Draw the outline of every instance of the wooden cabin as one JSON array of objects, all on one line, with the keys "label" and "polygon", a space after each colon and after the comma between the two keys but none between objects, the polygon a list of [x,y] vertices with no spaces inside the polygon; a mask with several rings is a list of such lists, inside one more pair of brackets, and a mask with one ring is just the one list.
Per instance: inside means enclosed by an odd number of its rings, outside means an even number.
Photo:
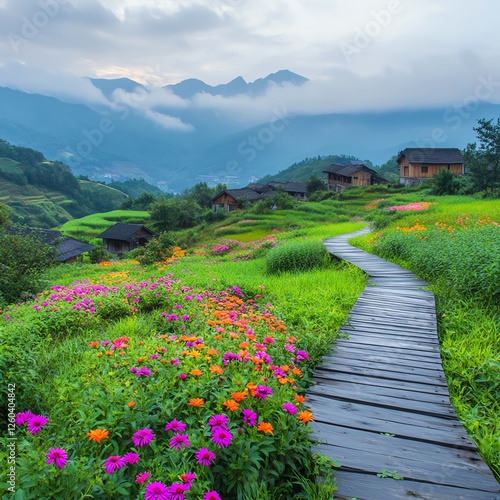
[{"label": "wooden cabin", "polygon": [[227,189],[216,195],[212,200],[212,207],[214,211],[221,211],[228,212],[243,208],[245,202],[251,202],[260,198],[269,191],[259,192],[255,189],[248,187],[244,188],[238,189]]},{"label": "wooden cabin", "polygon": [[399,153],[397,160],[400,171],[400,183],[410,187],[418,184],[424,180],[434,177],[443,168],[454,173],[455,175],[460,176],[465,174],[464,159],[462,154],[458,148],[407,148]]},{"label": "wooden cabin", "polygon": [[76,261],[78,256],[84,253],[95,249],[95,246],[87,243],[76,240],[70,237],[64,236],[61,232],[52,230],[37,228],[10,226],[7,230],[8,234],[18,235],[22,237],[32,237],[38,239],[43,243],[54,247],[56,251],[55,259],[59,262],[66,263],[70,263]]},{"label": "wooden cabin", "polygon": [[307,184],[299,182],[270,182],[269,186],[276,190],[282,189],[286,193],[291,196],[296,200],[301,201],[307,201]]},{"label": "wooden cabin", "polygon": [[119,254],[128,252],[134,249],[145,245],[154,237],[154,233],[145,226],[141,224],[120,223],[115,224],[96,237],[103,239],[104,247],[108,252]]},{"label": "wooden cabin", "polygon": [[340,192],[351,186],[368,186],[376,184],[388,184],[388,182],[372,169],[361,163],[352,161],[350,164],[345,165],[337,164],[333,164],[324,169],[323,172],[327,174],[326,184],[328,191],[336,191]]}]

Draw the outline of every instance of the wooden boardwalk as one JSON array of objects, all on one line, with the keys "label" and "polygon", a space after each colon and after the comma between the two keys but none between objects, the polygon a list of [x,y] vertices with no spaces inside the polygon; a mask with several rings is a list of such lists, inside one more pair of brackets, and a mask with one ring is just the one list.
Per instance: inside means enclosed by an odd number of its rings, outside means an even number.
[{"label": "wooden boardwalk", "polygon": [[[337,499],[384,500],[418,498],[437,500],[500,500],[499,485],[491,471],[478,454],[475,445],[468,437],[450,404],[447,383],[442,368],[438,341],[434,297],[432,293],[421,288],[427,284],[407,270],[349,245],[346,241],[354,235],[369,231],[365,229],[358,232],[329,239],[325,244],[330,253],[359,267],[369,275],[368,285],[353,307],[348,320],[341,330],[348,338],[338,340],[331,355],[325,357],[315,373],[314,384],[308,391],[308,403],[314,415],[314,439],[319,441],[315,449],[343,464],[337,474]],[[384,469],[391,473],[396,471],[404,480],[376,477]]]}]

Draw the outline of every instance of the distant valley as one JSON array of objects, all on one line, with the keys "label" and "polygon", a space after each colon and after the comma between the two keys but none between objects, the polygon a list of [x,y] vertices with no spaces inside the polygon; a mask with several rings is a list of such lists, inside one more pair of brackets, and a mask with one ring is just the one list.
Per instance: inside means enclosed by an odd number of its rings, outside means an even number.
[{"label": "distant valley", "polygon": [[[150,89],[129,79],[90,79],[91,84],[102,92],[102,103],[67,102],[61,97],[53,97],[0,87],[0,137],[14,144],[41,150],[47,159],[65,162],[76,175],[83,174],[94,180],[120,180],[143,178],[165,190],[179,191],[202,180],[212,184],[223,182],[233,187],[245,185],[255,179],[274,174],[307,157],[343,154],[381,164],[405,147],[464,147],[475,140],[473,128],[478,118],[491,118],[499,115],[500,106],[481,102],[471,111],[459,105],[448,108],[377,112],[339,113],[290,113],[283,103],[272,106],[273,99],[269,98],[269,108],[262,108],[262,96],[307,85],[309,80],[286,69],[249,83],[239,77],[226,84],[212,86],[193,78],[161,89]],[[253,112],[253,103],[259,99],[261,110]]]}]

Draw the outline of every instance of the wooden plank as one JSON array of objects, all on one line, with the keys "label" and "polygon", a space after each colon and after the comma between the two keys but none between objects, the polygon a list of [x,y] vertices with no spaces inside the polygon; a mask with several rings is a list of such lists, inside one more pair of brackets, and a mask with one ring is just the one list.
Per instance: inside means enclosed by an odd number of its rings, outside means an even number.
[{"label": "wooden plank", "polygon": [[408,342],[393,341],[385,337],[375,336],[368,337],[368,335],[364,338],[361,336],[351,336],[347,339],[340,338],[337,342],[343,345],[348,342],[351,344],[360,344],[373,346],[375,347],[383,341],[385,347],[389,347],[393,349],[400,349],[409,351],[413,351],[416,349],[423,352],[423,351],[431,353],[439,354],[439,349],[429,344],[420,344]]},{"label": "wooden plank", "polygon": [[454,411],[447,403],[433,403],[411,400],[413,399],[402,399],[397,396],[391,395],[389,390],[386,394],[376,394],[364,390],[355,384],[345,384],[333,387],[324,383],[318,383],[308,389],[308,393],[331,397],[337,400],[359,402],[387,408],[403,409],[411,412],[429,415],[441,416],[443,418],[457,418]]},{"label": "wooden plank", "polygon": [[488,491],[478,491],[475,487],[473,490],[469,489],[452,487],[433,483],[407,480],[394,480],[390,478],[380,478],[373,474],[363,474],[351,471],[340,470],[335,473],[337,480],[337,486],[341,494],[335,492],[335,498],[341,500],[350,500],[354,498],[358,500],[382,500],[378,493],[383,491],[383,500],[397,500],[413,498],[427,500],[500,500],[500,496]]},{"label": "wooden plank", "polygon": [[427,331],[402,329],[398,330],[394,329],[390,329],[386,326],[370,325],[349,324],[342,327],[342,331],[349,332],[349,335],[357,336],[358,335],[375,335],[394,340],[399,339],[408,342],[416,342],[439,345],[438,339]]},{"label": "wooden plank", "polygon": [[[381,377],[369,372],[363,373],[357,373],[348,370],[344,371],[335,369],[330,369],[324,366],[318,366],[317,379],[328,379],[337,383],[345,382],[356,383],[361,385],[378,387],[383,388],[393,388],[413,392],[424,393],[430,395],[440,395],[448,398],[448,388],[446,382],[439,379],[430,378],[428,379],[415,379],[407,376],[393,377],[387,376]],[[418,399],[419,395],[411,395]]]},{"label": "wooden plank", "polygon": [[348,338],[340,338],[335,341],[334,352],[350,350],[355,356],[356,352],[386,355],[391,355],[400,359],[412,359],[417,360],[421,359],[422,361],[431,362],[435,361],[441,363],[441,357],[439,352],[427,350],[423,351],[417,351],[405,349],[404,348],[400,349],[390,346],[383,346],[371,343],[358,343]]},{"label": "wooden plank", "polygon": [[365,471],[375,474],[380,473],[383,468],[389,471],[396,471],[406,479],[421,481],[452,486],[494,492],[498,489],[498,485],[491,472],[478,455],[470,451],[451,448],[423,442],[402,439],[359,430],[341,428],[320,423],[316,423],[313,427],[320,431],[322,438],[326,437],[326,441],[315,446],[318,451],[332,453],[329,443],[335,443],[334,458],[342,463],[342,468],[360,471]]},{"label": "wooden plank", "polygon": [[365,430],[374,432],[394,434],[400,437],[459,448],[477,451],[475,444],[467,435],[459,421],[443,419],[427,415],[411,414],[411,419],[408,418],[408,412],[395,409],[391,409],[368,406],[358,403],[334,400],[314,395],[308,395],[307,404],[314,416],[315,421],[338,426]]}]

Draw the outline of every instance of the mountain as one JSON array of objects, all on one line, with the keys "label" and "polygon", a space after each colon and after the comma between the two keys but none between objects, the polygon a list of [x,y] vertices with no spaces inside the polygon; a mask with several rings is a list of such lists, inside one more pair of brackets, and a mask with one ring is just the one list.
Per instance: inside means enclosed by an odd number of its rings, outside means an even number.
[{"label": "mountain", "polygon": [[[180,191],[200,181],[212,184],[223,182],[232,187],[243,186],[266,175],[272,175],[308,157],[335,155],[353,156],[380,165],[406,147],[465,147],[467,143],[475,141],[474,127],[478,118],[492,118],[500,115],[500,106],[479,100],[474,110],[454,107],[371,112],[327,113],[287,112],[286,106],[274,104],[277,96],[299,95],[297,90],[302,86],[307,90],[308,79],[287,70],[282,70],[249,83],[241,77],[220,85],[212,86],[200,80],[188,79],[162,89],[151,90],[130,79],[90,80],[109,100],[109,106],[92,107],[86,104],[69,103],[57,98],[0,87],[0,136],[14,144],[38,149],[48,158],[62,161],[71,167],[73,173],[85,175],[91,180],[122,181],[135,178],[158,184],[163,190]],[[124,101],[120,101],[116,89],[122,89],[130,94]],[[138,87],[142,91],[130,95]]]}]

